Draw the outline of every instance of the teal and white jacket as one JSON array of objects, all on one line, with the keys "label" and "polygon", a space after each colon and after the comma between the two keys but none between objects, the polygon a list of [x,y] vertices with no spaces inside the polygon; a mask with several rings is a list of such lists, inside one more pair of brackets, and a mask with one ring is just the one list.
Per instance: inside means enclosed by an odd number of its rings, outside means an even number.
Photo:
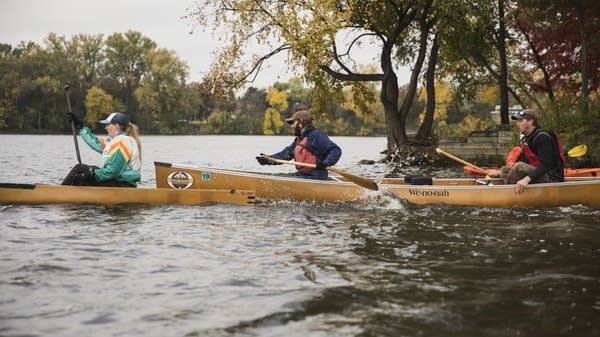
[{"label": "teal and white jacket", "polygon": [[98,182],[113,180],[129,183],[135,187],[141,179],[141,159],[137,143],[134,138],[123,132],[118,135],[112,140],[110,137],[100,138],[93,134],[89,128],[83,127],[79,133],[85,142],[94,150],[102,154],[102,167],[95,170],[95,177]]}]

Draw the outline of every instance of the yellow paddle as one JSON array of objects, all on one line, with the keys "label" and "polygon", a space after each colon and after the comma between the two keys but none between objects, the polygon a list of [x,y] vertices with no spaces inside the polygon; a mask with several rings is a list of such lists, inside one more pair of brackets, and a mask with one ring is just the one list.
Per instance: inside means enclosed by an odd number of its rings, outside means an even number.
[{"label": "yellow paddle", "polygon": [[583,144],[576,146],[569,150],[568,152],[568,156],[571,157],[579,157],[584,156],[587,152],[587,145]]},{"label": "yellow paddle", "polygon": [[444,151],[439,148],[436,148],[436,152],[456,161],[463,164],[464,165],[474,168],[480,172],[486,174],[486,179],[489,179],[492,173],[489,171],[475,165],[455,156]]},{"label": "yellow paddle", "polygon": [[[372,180],[357,176],[339,169],[329,165],[326,169],[336,173],[354,183],[365,188],[377,191],[379,186]],[[272,158],[268,156],[262,155],[261,157],[265,158],[277,163],[283,164],[287,164],[312,168],[316,168],[315,164],[306,163],[293,161],[283,160]]]}]

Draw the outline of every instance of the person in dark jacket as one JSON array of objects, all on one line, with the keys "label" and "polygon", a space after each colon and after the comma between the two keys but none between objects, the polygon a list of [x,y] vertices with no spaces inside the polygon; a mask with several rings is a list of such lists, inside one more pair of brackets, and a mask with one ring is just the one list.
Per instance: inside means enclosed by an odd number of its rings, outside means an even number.
[{"label": "person in dark jacket", "polygon": [[[316,168],[311,168],[296,166],[297,171],[296,175],[304,178],[325,180],[328,179],[328,174],[327,167],[335,165],[341,157],[341,148],[329,139],[327,135],[321,131],[313,127],[312,122],[313,118],[311,112],[307,110],[301,110],[294,113],[291,118],[286,119],[286,122],[291,125],[294,132],[295,138],[292,143],[281,151],[268,156],[276,159],[287,160],[295,159],[293,161],[312,164],[316,165]],[[256,159],[260,165],[274,165],[278,164],[264,157],[265,156],[262,152]]]},{"label": "person in dark jacket", "polygon": [[516,184],[515,191],[517,194],[523,192],[529,183],[537,183],[560,182],[564,182],[564,157],[559,139],[552,131],[545,130],[538,125],[536,115],[528,111],[520,111],[511,115],[511,119],[516,120],[519,131],[522,135],[520,146],[522,150],[517,162],[511,167],[502,167],[499,173],[500,177],[508,184]]}]

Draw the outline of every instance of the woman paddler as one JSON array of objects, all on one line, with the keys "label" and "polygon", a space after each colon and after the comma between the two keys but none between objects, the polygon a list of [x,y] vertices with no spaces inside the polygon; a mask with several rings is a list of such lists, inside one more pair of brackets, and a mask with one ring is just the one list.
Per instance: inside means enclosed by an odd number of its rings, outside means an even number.
[{"label": "woman paddler", "polygon": [[125,114],[118,112],[114,112],[105,119],[100,121],[105,127],[108,137],[100,138],[93,134],[89,128],[83,125],[80,119],[72,113],[67,114],[69,119],[73,124],[85,142],[94,150],[102,154],[102,167],[86,165],[79,163],[72,169],[63,181],[61,185],[96,186],[127,187],[136,187],[141,177],[141,143],[137,126],[129,122]]}]

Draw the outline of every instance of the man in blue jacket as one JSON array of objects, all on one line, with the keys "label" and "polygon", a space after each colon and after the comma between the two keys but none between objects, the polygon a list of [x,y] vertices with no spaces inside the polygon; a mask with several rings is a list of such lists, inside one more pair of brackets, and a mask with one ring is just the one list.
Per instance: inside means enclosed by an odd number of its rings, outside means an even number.
[{"label": "man in blue jacket", "polygon": [[[341,157],[341,148],[329,139],[327,135],[321,131],[313,127],[312,122],[313,118],[311,112],[307,110],[301,110],[294,113],[291,118],[286,119],[286,122],[291,125],[296,137],[292,143],[281,151],[268,156],[276,159],[287,160],[295,159],[293,161],[312,164],[316,165],[316,168],[312,168],[296,166],[297,171],[296,175],[304,178],[325,180],[329,177],[326,167],[335,165]],[[264,165],[272,165],[279,164],[267,159],[262,153],[256,157],[259,164]]]}]

